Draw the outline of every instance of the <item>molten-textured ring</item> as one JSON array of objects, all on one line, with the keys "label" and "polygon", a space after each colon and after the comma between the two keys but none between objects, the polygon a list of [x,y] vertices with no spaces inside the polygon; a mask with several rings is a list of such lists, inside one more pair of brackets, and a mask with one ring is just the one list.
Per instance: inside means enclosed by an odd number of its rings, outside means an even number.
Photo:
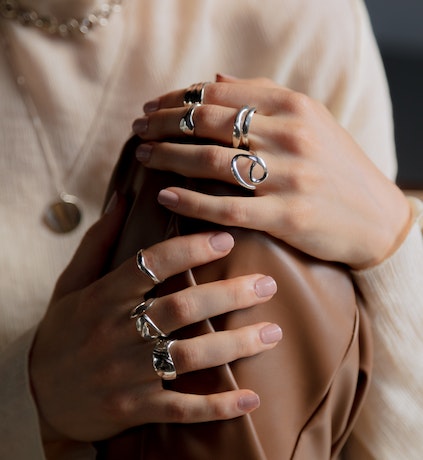
[{"label": "molten-textured ring", "polygon": [[175,366],[172,357],[170,353],[170,348],[176,340],[164,339],[159,339],[154,347],[152,357],[153,367],[158,376],[165,380],[171,380],[175,379],[177,375]]},{"label": "molten-textured ring", "polygon": [[144,340],[152,340],[163,337],[168,337],[153,321],[147,314],[147,310],[151,308],[156,300],[156,298],[150,298],[136,306],[132,311],[130,315],[131,319],[136,319],[136,328],[139,333]]},{"label": "molten-textured ring", "polygon": [[[259,184],[265,181],[268,176],[268,172],[267,167],[263,159],[255,155],[245,154],[239,154],[235,155],[231,161],[231,170],[234,177],[238,184],[246,188],[254,191],[257,187],[253,184]],[[251,183],[246,182],[242,177],[238,169],[237,163],[240,158],[243,158],[251,161],[252,163],[249,169],[249,179]],[[264,170],[262,176],[258,178],[254,177],[253,172],[254,168],[258,165]]]},{"label": "molten-textured ring", "polygon": [[158,284],[162,282],[154,273],[153,271],[146,267],[143,254],[143,249],[140,249],[137,254],[136,259],[137,265],[140,271],[146,275],[152,280],[154,284]]},{"label": "molten-textured ring", "polygon": [[203,103],[205,86],[211,82],[202,82],[200,83],[196,83],[191,85],[186,91],[184,97],[184,106],[190,106],[194,104],[201,104]]},{"label": "molten-textured ring", "polygon": [[195,103],[190,106],[185,115],[181,118],[179,126],[181,131],[185,134],[188,135],[194,135],[195,126],[194,123],[193,116],[195,109],[201,104]]}]

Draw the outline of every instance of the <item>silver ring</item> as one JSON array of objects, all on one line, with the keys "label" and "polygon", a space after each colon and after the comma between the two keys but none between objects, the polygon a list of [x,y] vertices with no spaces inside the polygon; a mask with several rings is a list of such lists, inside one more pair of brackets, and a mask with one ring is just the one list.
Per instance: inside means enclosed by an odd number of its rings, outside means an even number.
[{"label": "silver ring", "polygon": [[248,135],[249,129],[251,122],[253,116],[256,111],[256,107],[251,107],[248,111],[245,116],[242,126],[240,143],[239,148],[246,150],[249,150],[249,144]]},{"label": "silver ring", "polygon": [[168,337],[153,321],[147,314],[147,310],[151,308],[156,300],[156,298],[151,298],[136,306],[132,311],[130,315],[131,319],[136,319],[136,328],[139,333],[144,340],[152,340],[163,337]]},{"label": "silver ring", "polygon": [[[267,179],[268,175],[268,170],[266,164],[262,158],[256,155],[244,154],[235,155],[231,161],[231,170],[234,177],[238,184],[244,187],[251,190],[255,190],[256,188],[255,184],[259,184],[263,182]],[[238,169],[237,161],[242,158],[249,160],[252,162],[249,169],[249,177],[250,183],[246,182],[242,177]],[[258,165],[263,169],[263,173],[261,177],[257,178],[253,176],[254,168]]]},{"label": "silver ring", "polygon": [[232,144],[234,148],[238,148],[240,145],[242,133],[242,127],[244,123],[245,117],[250,108],[247,104],[241,108],[237,114],[234,121],[232,137]]},{"label": "silver ring", "polygon": [[195,103],[190,106],[185,115],[181,118],[179,127],[182,132],[187,135],[194,135],[195,126],[194,123],[193,116],[195,109],[201,104]]},{"label": "silver ring", "polygon": [[203,103],[205,86],[211,82],[202,82],[200,83],[196,83],[191,85],[186,91],[184,97],[184,106],[190,106],[194,104],[201,104]]},{"label": "silver ring", "polygon": [[137,252],[136,259],[137,265],[140,271],[146,275],[152,280],[154,284],[158,284],[162,282],[150,269],[146,267],[143,254],[143,249],[141,249]]},{"label": "silver ring", "polygon": [[158,375],[160,377],[164,380],[171,380],[175,379],[177,375],[174,363],[172,357],[170,353],[170,348],[176,340],[164,339],[159,339],[154,347],[152,355],[153,368]]}]

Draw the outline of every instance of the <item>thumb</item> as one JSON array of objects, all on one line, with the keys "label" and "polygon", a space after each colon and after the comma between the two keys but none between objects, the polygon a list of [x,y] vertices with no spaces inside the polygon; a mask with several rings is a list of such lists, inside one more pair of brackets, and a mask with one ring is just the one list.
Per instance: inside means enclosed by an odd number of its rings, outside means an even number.
[{"label": "thumb", "polygon": [[73,291],[82,289],[98,279],[102,274],[105,266],[122,227],[125,215],[126,206],[123,197],[119,197],[115,191],[110,199],[104,213],[97,222],[88,229],[72,259],[67,267],[58,279],[55,290],[53,295],[53,299],[58,299]]}]

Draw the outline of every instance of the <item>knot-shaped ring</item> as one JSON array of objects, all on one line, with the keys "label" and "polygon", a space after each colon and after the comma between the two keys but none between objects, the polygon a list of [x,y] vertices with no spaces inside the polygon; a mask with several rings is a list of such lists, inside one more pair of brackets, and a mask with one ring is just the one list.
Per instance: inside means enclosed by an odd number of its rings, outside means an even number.
[{"label": "knot-shaped ring", "polygon": [[159,338],[167,337],[167,334],[162,331],[153,321],[146,312],[151,308],[156,300],[156,298],[151,298],[147,300],[142,302],[133,309],[130,316],[131,319],[136,319],[136,328],[138,332],[144,340],[153,340]]},{"label": "knot-shaped ring", "polygon": [[[268,176],[268,170],[266,164],[262,158],[256,155],[252,154],[237,154],[232,158],[231,163],[231,170],[234,177],[238,184],[250,190],[256,190],[256,184],[260,184],[266,180]],[[246,159],[252,161],[249,170],[249,177],[250,183],[243,179],[239,171],[237,163],[241,159]],[[262,168],[263,172],[262,177],[254,177],[254,168],[258,165]]]}]

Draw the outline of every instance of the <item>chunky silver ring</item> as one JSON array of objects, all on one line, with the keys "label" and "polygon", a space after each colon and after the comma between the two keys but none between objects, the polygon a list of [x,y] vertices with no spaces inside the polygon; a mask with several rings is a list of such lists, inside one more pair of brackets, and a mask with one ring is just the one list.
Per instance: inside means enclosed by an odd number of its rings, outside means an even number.
[{"label": "chunky silver ring", "polygon": [[[257,155],[245,154],[236,154],[231,161],[231,170],[234,177],[238,184],[246,188],[254,191],[257,187],[253,184],[259,184],[263,182],[267,179],[268,175],[268,170],[266,165],[263,159]],[[242,177],[238,169],[237,163],[241,158],[249,160],[252,162],[249,169],[249,177],[250,183],[246,182]],[[257,178],[254,176],[253,171],[258,164],[263,170],[263,173],[261,177]]]},{"label": "chunky silver ring", "polygon": [[176,340],[172,340],[163,338],[165,339],[159,339],[154,347],[152,357],[153,367],[158,376],[165,380],[171,380],[175,379],[177,375],[174,363],[172,357],[170,353],[170,349],[172,345]]},{"label": "chunky silver ring", "polygon": [[181,131],[185,134],[190,135],[194,135],[195,126],[194,123],[193,116],[195,109],[201,104],[195,103],[190,106],[185,115],[181,118],[179,127]]},{"label": "chunky silver ring", "polygon": [[152,280],[154,284],[158,284],[162,282],[150,269],[146,267],[143,254],[143,249],[141,249],[137,252],[136,259],[137,265],[140,271],[146,275]]},{"label": "chunky silver ring", "polygon": [[232,144],[234,148],[238,148],[240,145],[242,133],[242,128],[245,118],[246,115],[250,108],[247,104],[241,108],[237,114],[234,121],[232,137]]},{"label": "chunky silver ring", "polygon": [[153,321],[147,314],[147,310],[151,308],[156,300],[156,298],[151,298],[136,306],[132,311],[130,316],[132,319],[136,319],[136,328],[139,333],[144,340],[153,340],[162,337],[168,337]]},{"label": "chunky silver ring", "polygon": [[256,111],[256,107],[251,107],[247,112],[244,119],[242,126],[240,143],[239,147],[240,149],[249,150],[249,145],[248,134],[251,122],[253,116]]},{"label": "chunky silver ring", "polygon": [[203,103],[205,86],[211,82],[202,82],[200,83],[196,83],[191,85],[186,91],[184,97],[184,106],[190,106],[194,104],[201,104]]}]

